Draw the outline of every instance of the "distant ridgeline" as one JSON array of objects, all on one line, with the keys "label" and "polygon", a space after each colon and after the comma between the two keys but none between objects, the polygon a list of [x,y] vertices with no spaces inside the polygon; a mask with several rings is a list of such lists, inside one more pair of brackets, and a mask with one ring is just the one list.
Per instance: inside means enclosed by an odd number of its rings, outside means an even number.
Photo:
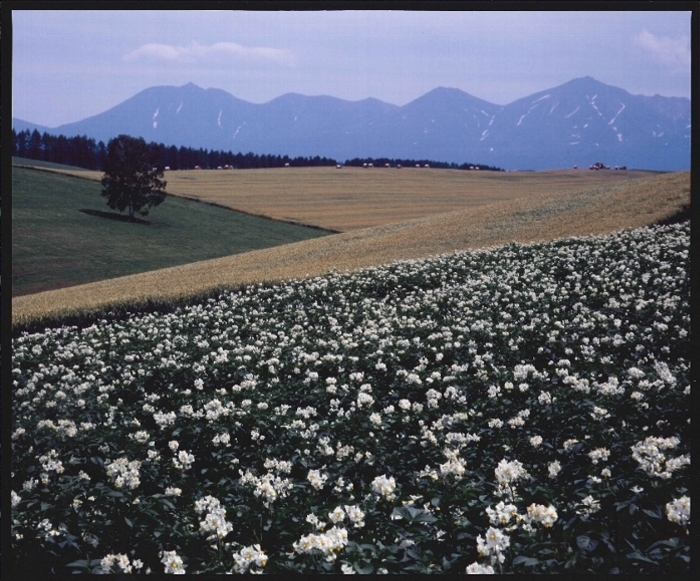
[{"label": "distant ridgeline", "polygon": [[504,171],[503,169],[482,164],[468,163],[458,164],[454,163],[440,162],[429,160],[391,159],[387,158],[354,158],[345,162],[345,166],[360,167],[425,167],[444,169],[478,170],[493,171]]},{"label": "distant ridgeline", "polygon": [[[284,167],[301,167],[334,166],[339,165],[336,160],[323,157],[299,157],[291,158],[286,155],[260,155],[249,152],[245,154],[185,147],[167,146],[161,143],[150,142],[148,146],[153,151],[157,166],[171,170],[186,169],[254,169]],[[63,135],[58,136],[26,130],[18,132],[12,129],[13,143],[12,155],[30,159],[70,165],[92,170],[102,171],[102,163],[107,151],[106,144],[102,141],[96,143],[95,139],[84,136],[67,137]],[[481,164],[461,164],[422,160],[377,158],[355,159],[344,162],[346,166],[401,167],[424,167],[458,169],[475,169],[497,171],[504,171],[497,168]]]}]

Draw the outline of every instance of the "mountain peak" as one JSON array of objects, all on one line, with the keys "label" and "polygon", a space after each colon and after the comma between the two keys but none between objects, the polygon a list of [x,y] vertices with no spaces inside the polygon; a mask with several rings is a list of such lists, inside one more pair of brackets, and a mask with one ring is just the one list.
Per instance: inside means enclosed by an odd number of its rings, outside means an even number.
[{"label": "mountain peak", "polygon": [[[579,166],[586,167],[594,161],[647,169],[682,170],[690,166],[690,100],[682,98],[632,96],[623,89],[603,83],[588,75],[504,105],[491,104],[458,88],[441,86],[400,107],[371,98],[353,102],[328,96],[309,97],[292,92],[262,104],[248,103],[221,89],[200,87],[192,82],[179,86],[153,87],[96,116],[56,128],[50,132],[70,136],[85,135],[105,142],[122,132],[167,145],[295,156],[324,156],[342,160],[358,157],[385,157],[478,163],[509,168],[536,169]],[[13,119],[13,129],[29,128],[29,124]]]}]

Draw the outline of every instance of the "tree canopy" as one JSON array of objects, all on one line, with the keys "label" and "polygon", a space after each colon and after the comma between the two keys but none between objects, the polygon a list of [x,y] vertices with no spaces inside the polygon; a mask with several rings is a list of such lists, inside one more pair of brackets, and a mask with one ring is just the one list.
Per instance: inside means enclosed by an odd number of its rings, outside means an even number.
[{"label": "tree canopy", "polygon": [[134,218],[135,213],[146,216],[150,208],[162,203],[166,195],[164,191],[166,184],[163,178],[163,168],[155,165],[155,160],[151,150],[143,138],[136,138],[126,135],[120,135],[108,142],[106,155],[103,162],[104,176],[101,181],[103,188],[101,194],[105,197],[110,208],[122,211],[128,209],[130,218]]}]

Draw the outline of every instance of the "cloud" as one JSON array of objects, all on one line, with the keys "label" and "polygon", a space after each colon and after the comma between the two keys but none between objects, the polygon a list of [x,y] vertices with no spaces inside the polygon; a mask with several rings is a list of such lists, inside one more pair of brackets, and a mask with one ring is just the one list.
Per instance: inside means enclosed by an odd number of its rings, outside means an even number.
[{"label": "cloud", "polygon": [[633,44],[643,49],[657,61],[661,63],[675,68],[687,70],[690,65],[690,50],[688,37],[672,38],[668,37],[656,36],[644,29],[640,34],[633,38]]},{"label": "cloud", "polygon": [[297,63],[295,56],[290,50],[261,47],[248,47],[231,42],[221,42],[206,46],[193,42],[188,47],[159,44],[146,44],[127,54],[122,59],[127,62],[135,62],[144,61],[180,64],[221,64],[233,61],[258,63],[265,62],[285,66],[293,66]]}]

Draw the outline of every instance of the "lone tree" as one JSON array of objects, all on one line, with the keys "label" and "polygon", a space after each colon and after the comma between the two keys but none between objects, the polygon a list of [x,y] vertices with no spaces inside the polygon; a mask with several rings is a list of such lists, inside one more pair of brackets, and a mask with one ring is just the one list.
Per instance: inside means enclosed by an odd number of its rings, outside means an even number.
[{"label": "lone tree", "polygon": [[119,210],[121,212],[128,208],[130,219],[134,219],[135,212],[146,217],[149,208],[156,206],[163,202],[166,195],[164,191],[167,182],[159,178],[163,178],[163,170],[155,167],[153,152],[149,149],[144,139],[131,137],[127,135],[121,135],[109,141],[103,164],[104,175],[101,181],[103,188],[101,195],[107,198],[107,203],[110,208]]}]

